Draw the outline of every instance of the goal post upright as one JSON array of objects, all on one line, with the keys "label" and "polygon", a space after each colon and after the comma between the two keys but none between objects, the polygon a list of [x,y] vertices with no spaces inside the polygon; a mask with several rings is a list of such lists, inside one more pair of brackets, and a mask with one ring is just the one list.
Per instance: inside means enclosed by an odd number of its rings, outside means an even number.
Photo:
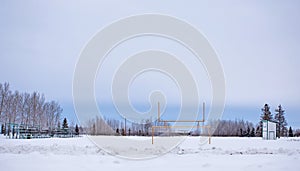
[{"label": "goal post upright", "polygon": [[158,122],[160,122],[160,102],[158,102]]},{"label": "goal post upright", "polygon": [[205,102],[203,102],[203,108],[202,106],[203,111],[202,109],[202,113],[203,117],[202,115],[203,123],[204,125],[205,120]]}]

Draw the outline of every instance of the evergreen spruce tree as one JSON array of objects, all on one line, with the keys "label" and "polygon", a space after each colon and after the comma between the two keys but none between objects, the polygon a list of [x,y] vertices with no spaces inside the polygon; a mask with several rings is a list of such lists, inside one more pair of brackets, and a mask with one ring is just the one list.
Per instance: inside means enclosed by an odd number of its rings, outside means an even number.
[{"label": "evergreen spruce tree", "polygon": [[290,125],[289,130],[289,137],[293,137],[293,131]]},{"label": "evergreen spruce tree", "polygon": [[270,108],[268,104],[265,104],[263,108],[261,109],[262,111],[261,120],[263,120],[272,121],[273,119],[273,117],[270,111]]},{"label": "evergreen spruce tree", "polygon": [[5,134],[5,127],[3,123],[1,126],[1,134]]},{"label": "evergreen spruce tree", "polygon": [[79,135],[79,129],[77,124],[76,123],[75,130],[75,135]]},{"label": "evergreen spruce tree", "polygon": [[251,137],[255,137],[255,128],[252,128],[250,135]]},{"label": "evergreen spruce tree", "polygon": [[277,135],[280,139],[280,136],[283,136],[286,129],[287,123],[285,119],[284,113],[285,111],[283,110],[281,105],[280,104],[276,110],[275,109],[276,114],[275,116],[275,120],[277,123]]},{"label": "evergreen spruce tree", "polygon": [[250,137],[250,127],[248,125],[247,130],[247,136]]},{"label": "evergreen spruce tree", "polygon": [[262,137],[262,130],[263,120],[272,121],[273,121],[273,117],[270,111],[270,108],[268,104],[265,104],[263,108],[261,110],[262,112],[259,124],[259,130],[261,130],[259,133],[261,134],[258,136]]},{"label": "evergreen spruce tree", "polygon": [[67,129],[68,127],[68,123],[66,118],[64,118],[62,127],[63,129]]}]

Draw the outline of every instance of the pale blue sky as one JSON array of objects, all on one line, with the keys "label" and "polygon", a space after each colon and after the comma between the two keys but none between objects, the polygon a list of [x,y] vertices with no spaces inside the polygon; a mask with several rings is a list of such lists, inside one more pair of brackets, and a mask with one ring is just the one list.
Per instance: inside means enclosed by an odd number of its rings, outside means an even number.
[{"label": "pale blue sky", "polygon": [[[109,1],[105,2],[89,1],[18,1],[9,0],[0,2],[0,83],[9,82],[13,89],[30,92],[37,90],[45,94],[48,99],[58,100],[65,110],[65,115],[73,113],[72,102],[72,82],[74,69],[80,53],[87,41],[102,28],[118,19],[137,14],[152,13],[164,14],[176,17],[189,23],[201,31],[207,38],[218,54],[223,67],[226,79],[226,106],[224,118],[242,118],[256,121],[264,103],[270,103],[273,113],[276,106],[281,103],[286,110],[288,121],[292,126],[300,127],[300,109],[299,105],[300,99],[300,76],[299,72],[300,56],[299,46],[300,42],[300,1],[243,1],[193,1],[189,2],[169,0],[165,1],[131,1],[127,2],[119,1]],[[156,46],[166,49],[168,42],[159,39],[159,44],[148,42],[149,44],[139,43],[138,49]],[[201,73],[194,62],[188,61],[186,65],[191,65],[191,70],[197,73]],[[104,71],[106,77],[99,78],[97,83],[101,84],[101,79],[110,79],[109,74],[112,70]],[[140,92],[141,96],[132,95],[132,99],[141,100],[145,97],[145,92]],[[133,85],[135,90],[141,85],[143,81],[143,77]],[[100,99],[108,99],[109,94],[102,93],[99,88]],[[121,50],[115,55],[125,52]],[[117,58],[112,58],[114,63]],[[171,93],[176,97],[176,92]],[[245,107],[245,112],[240,108]]]}]

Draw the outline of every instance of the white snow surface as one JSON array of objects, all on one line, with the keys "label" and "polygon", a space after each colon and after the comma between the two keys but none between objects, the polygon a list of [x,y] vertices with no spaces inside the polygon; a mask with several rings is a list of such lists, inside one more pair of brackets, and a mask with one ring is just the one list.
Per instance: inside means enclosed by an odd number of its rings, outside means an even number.
[{"label": "white snow surface", "polygon": [[[37,170],[50,171],[68,170],[72,171],[83,170],[113,170],[132,171],[136,170],[143,171],[151,171],[170,170],[174,171],[187,169],[192,170],[265,170],[263,171],[272,170],[300,170],[299,164],[300,160],[300,138],[281,138],[277,140],[263,140],[259,138],[231,137],[212,137],[211,144],[205,143],[200,143],[200,137],[188,137],[182,143],[166,154],[150,159],[140,160],[126,159],[117,156],[117,153],[109,154],[94,144],[88,137],[84,136],[76,138],[58,138],[36,139],[7,139],[1,135],[0,140],[0,167],[2,171],[12,171],[16,170],[29,171]],[[98,136],[99,140],[103,139],[105,142],[114,141],[122,142],[125,137],[117,136]],[[120,144],[123,153],[130,152],[136,149],[128,144],[124,145]],[[152,151],[148,148],[140,151],[140,153],[153,153],[153,155],[158,155],[157,149]],[[136,139],[149,140],[149,147],[151,147],[151,137],[130,137]],[[154,137],[157,140],[168,137]]]}]

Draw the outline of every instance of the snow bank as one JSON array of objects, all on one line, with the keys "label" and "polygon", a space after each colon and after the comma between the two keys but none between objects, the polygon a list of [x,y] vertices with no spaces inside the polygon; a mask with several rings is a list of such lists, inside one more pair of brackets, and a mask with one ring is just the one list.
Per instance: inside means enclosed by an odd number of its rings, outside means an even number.
[{"label": "snow bank", "polygon": [[36,139],[3,139],[3,137],[0,141],[0,153],[23,154],[33,153],[36,152],[42,154],[53,154],[72,155],[95,154],[103,154],[102,150],[100,149],[96,146],[86,137],[79,137],[77,138],[58,138]]},{"label": "snow bank", "polygon": [[[20,139],[6,139],[0,136],[0,164],[1,170],[20,170],[25,171],[41,169],[48,171],[70,169],[73,171],[80,170],[107,170],[144,170],[181,170],[185,169],[226,170],[281,170],[285,169],[294,170],[299,170],[298,164],[300,160],[300,138],[282,138],[278,140],[263,140],[260,138],[219,137],[213,137],[210,146],[207,142],[207,138],[191,137],[187,137],[185,141],[166,154],[150,160],[128,160],[116,157],[120,153],[132,153],[137,150],[139,154],[146,153],[155,156],[166,149],[160,149],[160,146],[151,144],[151,137],[129,137],[135,139],[139,142],[148,142],[149,144],[147,149],[136,147],[136,144],[122,144],[121,142],[127,141],[126,137],[100,136],[96,139],[101,140],[109,147],[109,142],[119,142],[119,150],[112,147],[111,151],[114,151],[113,156],[105,152],[107,149],[103,150],[98,148],[88,137],[72,138],[28,139],[30,140]],[[155,137],[156,142],[163,140],[168,137]]]}]

